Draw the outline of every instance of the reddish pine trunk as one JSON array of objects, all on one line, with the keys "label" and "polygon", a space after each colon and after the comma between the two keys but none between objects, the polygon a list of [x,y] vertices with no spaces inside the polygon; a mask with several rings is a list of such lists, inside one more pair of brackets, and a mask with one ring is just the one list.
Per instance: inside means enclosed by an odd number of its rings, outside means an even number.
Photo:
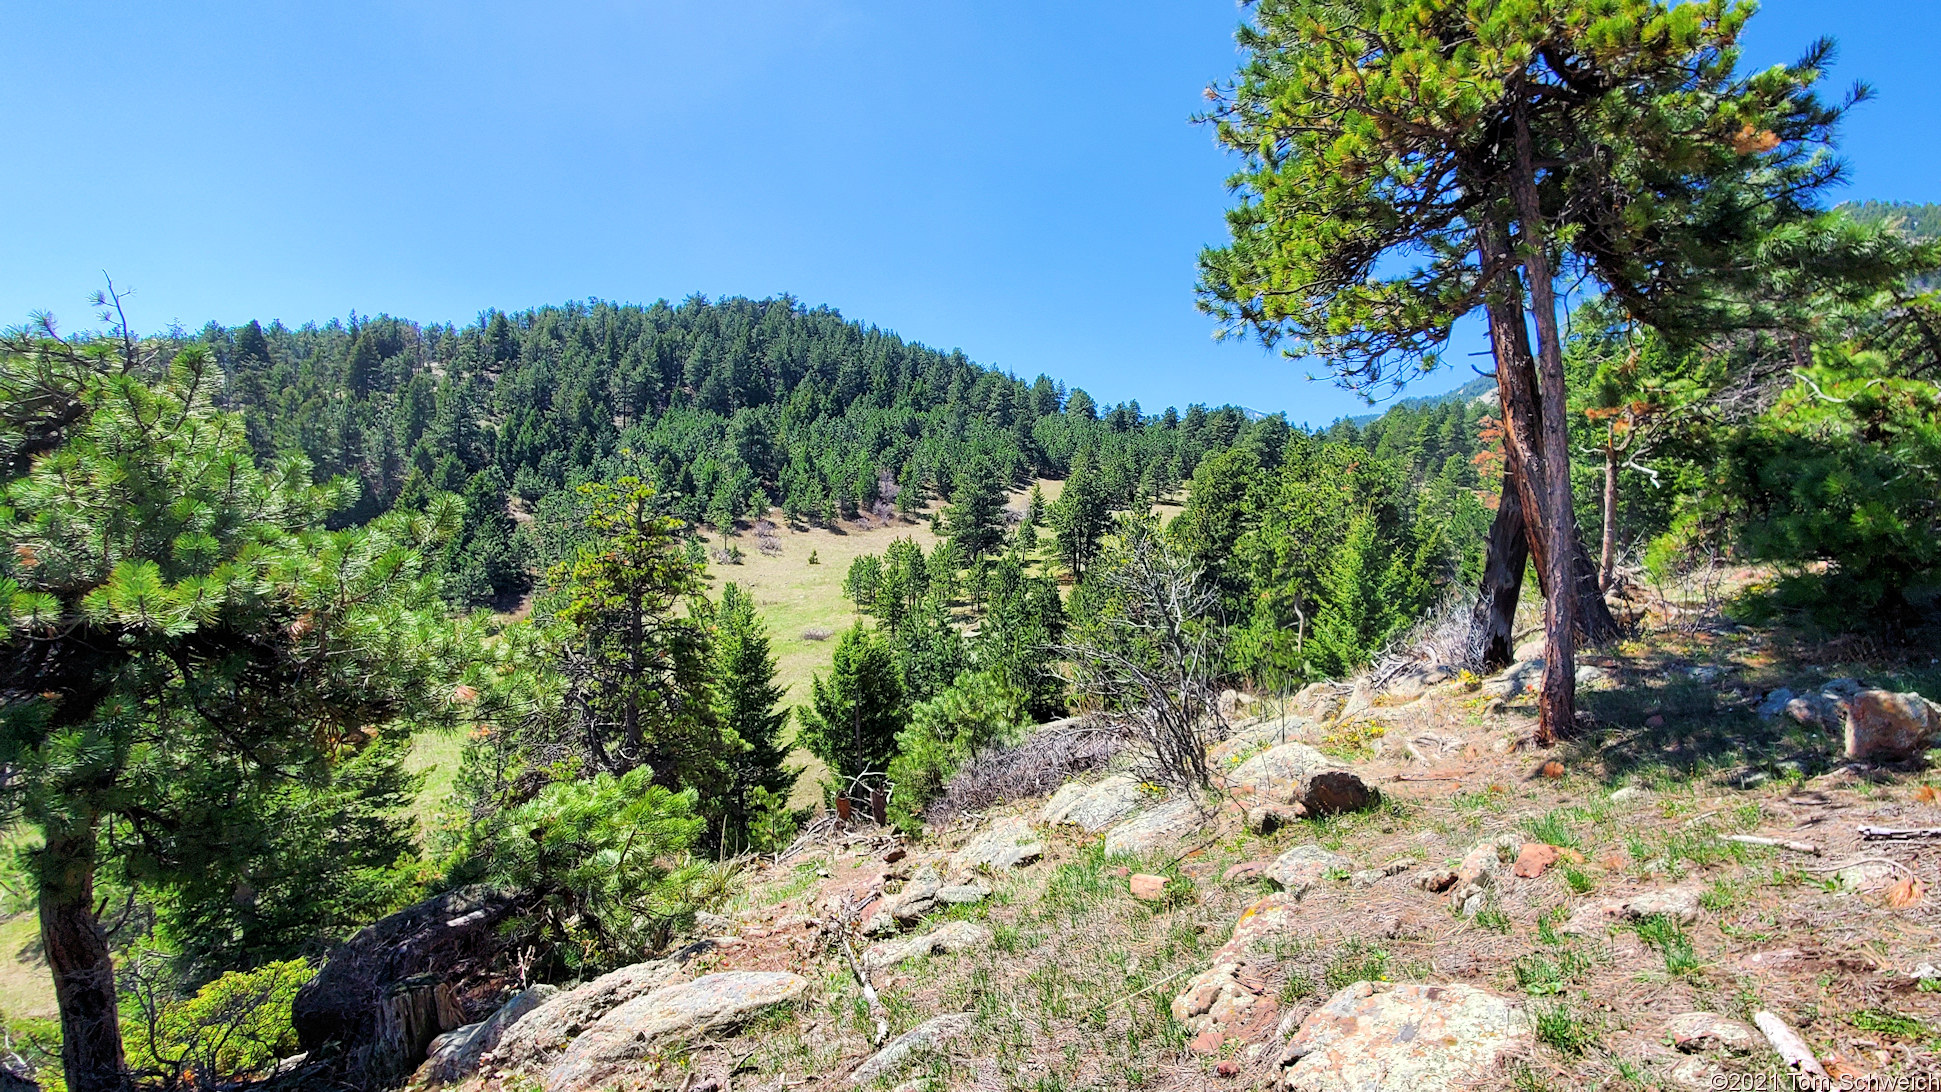
[{"label": "reddish pine trunk", "polygon": [[1573,526],[1566,409],[1567,386],[1563,367],[1554,280],[1536,177],[1535,156],[1527,117],[1520,108],[1516,117],[1515,147],[1517,164],[1510,183],[1520,228],[1520,260],[1526,276],[1538,341],[1537,361],[1541,458],[1537,464],[1526,464],[1535,485],[1547,503],[1542,515],[1548,541],[1542,565],[1553,593],[1546,597],[1545,623],[1546,651],[1537,734],[1540,743],[1550,743],[1574,725],[1575,609],[1577,596],[1570,594],[1576,576],[1571,541]]},{"label": "reddish pine trunk", "polygon": [[107,941],[93,908],[95,859],[94,831],[87,829],[78,833],[50,834],[39,856],[39,909],[42,945],[51,971],[61,1017],[63,1066],[69,1092],[120,1092],[125,1089],[124,1056],[119,1028],[113,964]]}]

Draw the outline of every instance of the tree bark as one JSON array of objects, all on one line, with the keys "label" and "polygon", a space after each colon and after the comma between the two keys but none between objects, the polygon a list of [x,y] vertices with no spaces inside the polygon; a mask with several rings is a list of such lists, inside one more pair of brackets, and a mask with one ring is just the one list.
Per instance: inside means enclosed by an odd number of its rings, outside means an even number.
[{"label": "tree bark", "polygon": [[[1479,257],[1485,269],[1495,270],[1496,288],[1486,296],[1486,312],[1496,369],[1506,457],[1503,496],[1491,533],[1484,578],[1474,616],[1485,638],[1484,665],[1487,670],[1507,666],[1513,654],[1513,625],[1526,560],[1535,560],[1540,588],[1548,598],[1552,585],[1547,568],[1549,533],[1546,497],[1527,467],[1540,464],[1541,438],[1537,371],[1525,326],[1523,282],[1512,265],[1512,248],[1507,227],[1500,220],[1489,219],[1478,230]],[[1615,638],[1620,631],[1598,585],[1598,571],[1578,533],[1572,513],[1568,543],[1576,590],[1575,620],[1579,638],[1594,645]]]},{"label": "tree bark", "polygon": [[113,961],[105,935],[94,912],[95,833],[91,826],[79,831],[50,832],[38,856],[38,897],[42,946],[52,974],[61,1019],[63,1067],[69,1092],[121,1092],[126,1088],[123,1046],[119,1029]]},{"label": "tree bark", "polygon": [[1512,471],[1506,467],[1499,506],[1490,531],[1482,586],[1473,617],[1473,625],[1481,640],[1482,665],[1485,671],[1495,671],[1512,663],[1514,644],[1514,618],[1519,600],[1529,551],[1520,492]]},{"label": "tree bark", "polygon": [[1545,621],[1546,651],[1537,733],[1538,742],[1549,743],[1574,726],[1575,620],[1577,596],[1570,593],[1576,575],[1571,541],[1574,534],[1566,410],[1567,394],[1554,289],[1554,274],[1536,179],[1535,157],[1526,108],[1520,105],[1515,116],[1515,166],[1510,183],[1519,227],[1520,259],[1525,273],[1537,335],[1539,422],[1542,450],[1539,464],[1526,466],[1547,503],[1542,522],[1549,534],[1543,566],[1553,592],[1546,599]]},{"label": "tree bark", "polygon": [[1615,525],[1618,490],[1618,454],[1615,442],[1607,442],[1605,451],[1604,483],[1602,509],[1602,532],[1598,584],[1601,593],[1609,591],[1614,576],[1615,554]]}]

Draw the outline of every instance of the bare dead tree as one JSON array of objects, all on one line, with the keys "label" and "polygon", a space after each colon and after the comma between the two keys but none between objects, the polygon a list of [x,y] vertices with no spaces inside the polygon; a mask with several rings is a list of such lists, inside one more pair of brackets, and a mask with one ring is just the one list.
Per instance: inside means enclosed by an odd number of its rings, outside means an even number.
[{"label": "bare dead tree", "polygon": [[1144,747],[1147,779],[1195,791],[1211,786],[1206,749],[1226,736],[1227,723],[1218,708],[1218,669],[1224,636],[1218,591],[1205,581],[1201,570],[1169,546],[1150,517],[1131,516],[1122,521],[1117,538],[1087,573],[1087,581],[1100,596],[1099,616],[1079,640],[1062,648],[1076,666],[1079,686],[1130,717],[1132,734]]}]

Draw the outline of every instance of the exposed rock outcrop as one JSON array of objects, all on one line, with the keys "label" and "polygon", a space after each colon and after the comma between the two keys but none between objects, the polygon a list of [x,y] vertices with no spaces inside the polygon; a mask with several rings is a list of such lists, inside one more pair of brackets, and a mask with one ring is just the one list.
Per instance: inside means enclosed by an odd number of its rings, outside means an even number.
[{"label": "exposed rock outcrop", "polygon": [[516,994],[484,1021],[466,1025],[440,1036],[432,1042],[426,1061],[413,1076],[413,1083],[427,1087],[433,1087],[462,1080],[478,1071],[483,1056],[497,1047],[507,1031],[542,1004],[560,992],[555,986],[541,984]]},{"label": "exposed rock outcrop", "polygon": [[323,1065],[344,1085],[383,1087],[415,1070],[434,1039],[486,1014],[468,1014],[457,990],[468,975],[482,971],[501,947],[496,927],[516,909],[512,896],[478,886],[450,891],[386,917],[361,930],[331,953],[318,975],[298,992],[291,1013],[299,1044],[312,1063]]},{"label": "exposed rock outcrop", "polygon": [[1094,784],[1069,783],[1053,794],[1040,813],[1039,821],[1047,825],[1073,824],[1091,833],[1102,830],[1137,810],[1145,799],[1137,778],[1120,775],[1106,778]]},{"label": "exposed rock outcrop", "polygon": [[927,955],[956,952],[987,943],[993,935],[989,929],[969,922],[958,921],[947,923],[929,932],[920,935],[877,943],[865,950],[862,957],[863,966],[871,970],[881,969]]},{"label": "exposed rock outcrop", "polygon": [[680,961],[670,958],[630,965],[548,998],[502,1035],[498,1055],[529,1065],[543,1064],[565,1049],[577,1035],[619,1005],[678,980],[682,972]]},{"label": "exposed rock outcrop", "polygon": [[1108,855],[1119,854],[1144,855],[1175,844],[1200,828],[1205,818],[1199,805],[1190,798],[1181,797],[1136,815],[1110,830],[1105,839],[1105,850]]},{"label": "exposed rock outcrop", "polygon": [[1348,767],[1305,744],[1291,741],[1268,749],[1244,761],[1225,777],[1227,787],[1242,799],[1261,804],[1275,804],[1299,807],[1306,815],[1322,815],[1361,810],[1373,805],[1379,796]]},{"label": "exposed rock outcrop", "polygon": [[850,1074],[850,1080],[857,1085],[865,1085],[891,1074],[918,1051],[934,1049],[967,1033],[974,1025],[975,1013],[954,1013],[933,1018],[892,1040]]},{"label": "exposed rock outcrop", "polygon": [[994,821],[990,826],[967,841],[950,859],[951,871],[961,873],[984,867],[999,871],[1024,866],[1037,860],[1043,855],[1044,849],[1029,821],[1020,817],[1005,817]]},{"label": "exposed rock outcrop", "polygon": [[1342,1089],[1406,1089],[1410,1092],[1441,1092],[1478,1087],[1529,1046],[1535,1036],[1521,1003],[1469,985],[1385,984],[1358,982],[1343,989],[1305,1019],[1281,1055],[1281,1087],[1292,1092],[1337,1092]]},{"label": "exposed rock outcrop", "polygon": [[626,1065],[671,1042],[731,1027],[763,1009],[795,1000],[808,988],[808,981],[798,975],[780,972],[730,971],[660,988],[615,1007],[577,1036],[543,1076],[545,1092],[583,1092],[598,1087]]}]

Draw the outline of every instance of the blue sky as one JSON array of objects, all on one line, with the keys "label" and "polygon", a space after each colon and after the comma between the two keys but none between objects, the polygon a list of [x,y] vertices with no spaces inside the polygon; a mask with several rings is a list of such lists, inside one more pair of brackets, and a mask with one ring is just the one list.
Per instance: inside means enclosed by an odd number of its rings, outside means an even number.
[{"label": "blue sky", "polygon": [[[1046,372],[1106,400],[1137,399],[1145,408],[1230,401],[1318,423],[1360,408],[1353,397],[1248,344],[1216,344],[1191,295],[1198,247],[1220,239],[1228,162],[1190,118],[1202,88],[1234,67],[1231,31],[1241,15],[1229,0],[1068,2],[797,0],[313,3],[9,4],[10,59],[0,73],[0,107],[14,140],[0,179],[0,322],[45,308],[80,326],[103,269],[132,288],[135,324],[324,320],[353,310],[440,321],[588,296],[622,300],[787,293],[1026,376]],[[1770,0],[1748,36],[1753,63],[1785,61],[1821,33],[1841,41],[1837,83],[1865,77],[1881,94],[1846,126],[1855,197],[1937,201],[1941,72],[1932,60],[1941,7],[1926,0]],[[1466,368],[1421,382],[1417,391],[1442,390],[1470,377]]]}]

